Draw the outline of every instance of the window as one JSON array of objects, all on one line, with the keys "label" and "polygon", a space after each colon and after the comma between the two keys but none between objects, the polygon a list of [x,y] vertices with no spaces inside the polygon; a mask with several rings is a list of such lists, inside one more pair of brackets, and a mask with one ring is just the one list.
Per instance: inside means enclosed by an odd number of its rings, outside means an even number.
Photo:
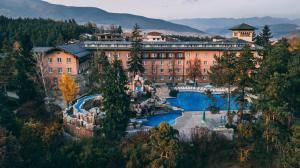
[{"label": "window", "polygon": [[143,65],[147,65],[147,62],[145,61],[143,61]]},{"label": "window", "polygon": [[202,79],[204,80],[207,80],[207,77],[205,76],[204,75]]},{"label": "window", "polygon": [[173,58],[173,53],[169,53],[169,58]]},{"label": "window", "polygon": [[48,58],[48,63],[52,63],[52,58]]},{"label": "window", "polygon": [[67,68],[67,71],[69,74],[72,73],[72,68]]},{"label": "window", "polygon": [[180,72],[180,69],[177,69],[177,72]]},{"label": "window", "polygon": [[206,71],[206,69],[203,69],[204,74]]},{"label": "window", "polygon": [[62,68],[58,68],[58,73],[63,73],[63,69]]},{"label": "window", "polygon": [[49,73],[53,73],[53,68],[49,67],[48,70]]},{"label": "window", "polygon": [[171,76],[169,76],[169,80],[172,80],[174,78]]},{"label": "window", "polygon": [[57,62],[60,63],[62,62],[62,59],[61,58],[57,58]]},{"label": "window", "polygon": [[161,61],[161,65],[163,65],[163,61]]},{"label": "window", "polygon": [[164,71],[164,69],[161,69],[160,72],[163,73]]},{"label": "window", "polygon": [[162,76],[161,75],[160,80],[164,80],[164,77]]},{"label": "window", "polygon": [[182,62],[179,60],[178,63],[178,65],[181,65]]},{"label": "window", "polygon": [[209,63],[206,61],[204,61],[204,65],[207,65]]},{"label": "window", "polygon": [[71,62],[71,58],[67,58],[67,63],[70,63]]}]

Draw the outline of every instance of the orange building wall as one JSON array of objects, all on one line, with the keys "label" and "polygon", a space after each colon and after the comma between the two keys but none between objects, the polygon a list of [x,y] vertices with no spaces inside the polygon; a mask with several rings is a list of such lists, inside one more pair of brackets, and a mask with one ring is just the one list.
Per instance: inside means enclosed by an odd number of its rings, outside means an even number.
[{"label": "orange building wall", "polygon": [[[143,75],[145,78],[154,82],[162,83],[166,82],[170,82],[174,81],[179,83],[184,82],[189,78],[188,73],[190,66],[189,62],[193,62],[195,59],[199,59],[201,61],[201,65],[202,77],[195,80],[198,82],[209,82],[208,75],[210,68],[215,62],[214,56],[222,56],[224,51],[146,51],[143,53],[151,53],[149,54],[158,53],[182,53],[184,58],[168,58],[164,59],[160,58],[155,59],[153,58],[149,58],[143,59],[145,69],[145,73]],[[123,67],[126,71],[128,68],[127,62],[130,55],[130,51],[105,51],[105,53],[110,61],[111,61],[115,58],[122,60]],[[257,56],[257,52],[254,52],[254,55]],[[99,55],[102,51],[98,51]],[[237,52],[237,56],[240,54]],[[175,69],[175,72],[172,70]]]}]

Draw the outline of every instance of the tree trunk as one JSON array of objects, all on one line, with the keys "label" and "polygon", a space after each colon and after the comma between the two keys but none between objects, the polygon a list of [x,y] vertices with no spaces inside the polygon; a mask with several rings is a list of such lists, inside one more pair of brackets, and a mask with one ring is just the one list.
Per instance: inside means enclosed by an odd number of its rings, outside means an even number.
[{"label": "tree trunk", "polygon": [[228,121],[230,125],[232,124],[231,113],[231,108],[230,104],[231,100],[231,87],[229,82],[228,87],[227,99],[228,103],[228,107],[227,111],[228,109],[227,113]]}]

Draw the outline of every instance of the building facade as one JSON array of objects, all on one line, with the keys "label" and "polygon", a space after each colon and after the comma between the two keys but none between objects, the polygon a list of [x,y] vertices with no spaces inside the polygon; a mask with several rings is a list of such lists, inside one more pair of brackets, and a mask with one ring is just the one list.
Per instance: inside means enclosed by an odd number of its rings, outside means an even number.
[{"label": "building facade", "polygon": [[[255,57],[259,55],[257,51],[262,48],[252,43],[255,28],[249,25],[242,24],[232,28],[233,33],[233,37],[229,39],[225,39],[201,42],[186,42],[178,41],[174,42],[158,41],[142,41],[143,53],[142,57],[145,70],[143,76],[145,80],[149,80],[155,83],[184,83],[192,80],[189,75],[193,62],[198,60],[201,71],[201,75],[195,79],[197,83],[209,83],[208,74],[210,67],[215,64],[214,56],[222,56],[224,52],[235,52],[238,56],[245,45],[249,45]],[[133,43],[129,41],[86,41],[82,43],[67,45],[53,48],[49,48],[44,52],[44,64],[47,65],[47,75],[52,77],[54,84],[56,84],[59,76],[64,73],[67,73],[78,78],[79,78],[82,73],[88,69],[89,65],[89,60],[91,56],[100,54],[103,52],[108,56],[109,60],[119,59],[122,61],[124,69],[128,69],[127,63],[130,58],[130,50]],[[246,36],[245,32],[249,32]]]},{"label": "building facade", "polygon": [[[145,79],[150,80],[156,83],[166,83],[171,82],[182,83],[192,79],[189,78],[189,73],[192,64],[196,59],[200,61],[201,77],[196,79],[197,82],[202,82],[206,83],[209,82],[208,75],[211,66],[213,66],[215,62],[214,56],[222,56],[225,51],[234,52],[239,55],[245,45],[250,45],[250,47],[253,52],[254,56],[259,56],[257,51],[261,48],[254,44],[238,39],[225,39],[224,41],[212,42],[143,42],[143,61],[145,69],[143,76]],[[96,54],[103,52],[107,55],[110,60],[119,59],[122,61],[124,69],[128,69],[127,63],[130,57],[131,42],[114,42],[92,41],[84,42],[84,47]]]},{"label": "building facade", "polygon": [[91,52],[82,47],[82,44],[72,44],[68,45],[64,45],[56,47],[37,47],[33,48],[33,55],[37,61],[37,65],[43,79],[48,86],[46,87],[57,87],[59,78],[63,74],[67,74],[71,76],[75,79],[78,84],[84,85],[84,80],[83,75],[89,67],[90,62]]}]

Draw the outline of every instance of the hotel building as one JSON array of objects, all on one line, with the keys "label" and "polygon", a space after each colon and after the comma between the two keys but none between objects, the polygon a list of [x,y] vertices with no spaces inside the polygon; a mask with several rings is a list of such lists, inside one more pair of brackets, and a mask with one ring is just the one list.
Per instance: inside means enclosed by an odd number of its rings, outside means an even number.
[{"label": "hotel building", "polygon": [[[213,66],[215,62],[214,56],[222,56],[225,51],[234,52],[239,55],[245,45],[249,45],[255,57],[259,55],[257,51],[262,48],[254,44],[252,40],[255,28],[246,24],[242,24],[231,28],[233,38],[214,41],[200,42],[183,42],[147,41],[142,41],[143,49],[143,56],[142,56],[145,69],[145,73],[143,75],[144,79],[150,80],[156,83],[170,83],[168,82],[183,83],[190,80],[189,75],[190,67],[194,60],[200,60],[201,77],[196,79],[197,82],[209,83],[208,74],[211,66]],[[131,41],[86,41],[79,44],[71,44],[72,48],[67,46],[54,48],[46,52],[46,57],[53,60],[49,62],[49,73],[53,73],[50,68],[57,70],[58,74],[69,71],[68,67],[72,69],[70,73],[76,76],[88,68],[90,55],[95,55],[104,52],[110,60],[119,59],[122,61],[124,69],[128,69],[127,63],[130,57]],[[72,65],[68,63],[68,59],[73,60]],[[61,58],[61,62],[56,62],[55,61]],[[58,69],[63,67],[63,71]],[[52,65],[53,61],[56,63]]]}]

